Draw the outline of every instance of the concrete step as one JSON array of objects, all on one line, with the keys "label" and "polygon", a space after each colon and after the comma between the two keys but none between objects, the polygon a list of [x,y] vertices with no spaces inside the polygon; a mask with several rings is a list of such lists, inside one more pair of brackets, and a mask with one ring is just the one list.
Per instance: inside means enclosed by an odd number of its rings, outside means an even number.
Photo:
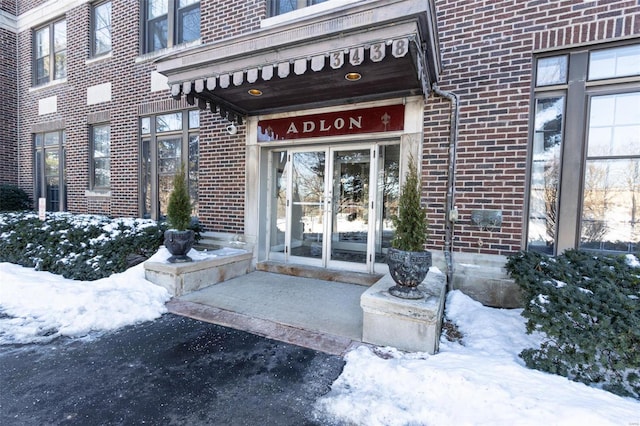
[{"label": "concrete step", "polygon": [[281,274],[338,282],[370,286],[382,278],[384,274],[371,274],[359,272],[336,270],[306,265],[292,264],[270,261],[260,262],[256,265],[256,270]]}]

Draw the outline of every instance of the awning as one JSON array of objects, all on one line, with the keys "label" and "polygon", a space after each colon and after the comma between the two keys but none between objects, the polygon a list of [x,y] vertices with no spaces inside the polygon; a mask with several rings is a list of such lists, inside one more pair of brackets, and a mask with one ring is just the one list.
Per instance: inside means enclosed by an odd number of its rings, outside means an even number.
[{"label": "awning", "polygon": [[173,98],[178,99],[185,97],[188,103],[218,113],[231,121],[239,121],[245,116],[388,98],[426,94],[439,73],[439,60],[434,26],[430,9],[423,9],[432,2],[399,1],[393,2],[376,0],[361,2],[328,16],[318,17],[283,28],[264,29],[248,35],[202,46],[157,61],[158,71],[167,76]]}]

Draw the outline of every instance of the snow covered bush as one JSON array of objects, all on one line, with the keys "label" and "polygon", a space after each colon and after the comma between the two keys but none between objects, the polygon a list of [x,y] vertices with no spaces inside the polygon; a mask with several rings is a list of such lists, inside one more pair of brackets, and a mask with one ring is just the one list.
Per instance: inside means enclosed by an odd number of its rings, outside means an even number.
[{"label": "snow covered bush", "polygon": [[0,262],[8,262],[58,274],[68,278],[80,280],[96,280],[127,269],[131,264],[145,259],[154,254],[162,243],[164,229],[154,221],[143,219],[110,219],[104,216],[88,215],[74,215],[66,213],[47,213],[46,221],[40,221],[36,213],[0,213]]},{"label": "snow covered bush", "polygon": [[507,270],[522,290],[525,299],[523,315],[527,320],[527,332],[540,331],[548,336],[539,348],[526,349],[520,354],[528,367],[556,374],[619,394],[640,399],[640,265],[635,255],[607,256],[576,250],[570,250],[555,258],[529,252],[511,256],[507,264]]}]

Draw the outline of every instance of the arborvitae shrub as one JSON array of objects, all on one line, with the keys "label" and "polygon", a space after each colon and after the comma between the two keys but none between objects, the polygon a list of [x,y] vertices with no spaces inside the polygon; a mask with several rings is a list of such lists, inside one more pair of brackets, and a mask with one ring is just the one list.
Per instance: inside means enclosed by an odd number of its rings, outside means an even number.
[{"label": "arborvitae shrub", "polygon": [[540,331],[547,336],[540,348],[525,349],[520,355],[528,367],[560,375],[625,396],[640,398],[640,269],[637,265],[637,259],[631,255],[623,256],[606,256],[583,251],[570,250],[557,257],[549,257],[532,252],[520,253],[509,258],[507,269],[512,277],[523,291],[524,303],[523,315],[527,320],[527,332]]},{"label": "arborvitae shrub", "polygon": [[167,208],[167,218],[170,226],[181,231],[188,229],[191,222],[191,214],[192,208],[187,183],[185,177],[185,170],[183,166],[181,166],[175,176],[174,181],[174,187],[170,195],[170,196]]},{"label": "arborvitae shrub", "polygon": [[416,166],[412,156],[409,159],[409,169],[398,200],[398,215],[391,218],[395,227],[394,237],[391,243],[394,248],[405,251],[422,251],[427,240],[428,236],[428,222],[426,218],[426,210],[421,206],[420,199],[420,188],[419,179]]}]

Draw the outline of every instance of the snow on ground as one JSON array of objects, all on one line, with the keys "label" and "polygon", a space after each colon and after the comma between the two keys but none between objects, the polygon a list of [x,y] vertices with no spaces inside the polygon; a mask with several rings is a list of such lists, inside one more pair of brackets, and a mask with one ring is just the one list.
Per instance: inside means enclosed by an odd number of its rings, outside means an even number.
[{"label": "snow on ground", "polygon": [[392,348],[370,348],[362,346],[346,355],[346,366],[328,394],[317,403],[318,412],[336,422],[357,425],[497,425],[612,425],[629,426],[640,425],[640,401],[625,398],[557,376],[526,368],[517,354],[524,348],[537,346],[542,336],[525,334],[525,321],[518,310],[487,308],[457,290],[448,293],[446,316],[458,326],[464,336],[462,344],[441,339],[440,352],[434,356],[424,353],[403,353]]},{"label": "snow on ground", "polygon": [[[346,364],[342,374],[334,383],[330,392],[316,403],[319,423],[365,425],[605,425],[640,426],[640,401],[624,398],[553,375],[527,369],[517,354],[524,348],[535,346],[542,337],[525,333],[525,321],[518,310],[503,310],[484,307],[458,291],[452,291],[447,298],[447,317],[458,326],[464,337],[462,343],[450,342],[443,338],[437,355],[403,353],[392,348],[359,347],[346,355]],[[123,273],[92,282],[80,282],[6,263],[0,263],[0,344],[46,342],[58,336],[84,336],[96,331],[108,331],[130,324],[155,319],[165,312],[164,303],[170,298],[166,290],[145,280],[143,266],[139,265]],[[162,248],[151,260],[163,261],[170,255]],[[199,259],[214,253],[195,253],[189,253]]]},{"label": "snow on ground", "polygon": [[94,281],[81,281],[65,279],[59,275],[7,263],[0,263],[0,344],[16,343],[47,342],[59,336],[81,337],[95,331],[113,330],[131,324],[155,319],[166,312],[165,303],[171,297],[165,289],[145,280],[143,264],[138,265],[124,272]]}]

